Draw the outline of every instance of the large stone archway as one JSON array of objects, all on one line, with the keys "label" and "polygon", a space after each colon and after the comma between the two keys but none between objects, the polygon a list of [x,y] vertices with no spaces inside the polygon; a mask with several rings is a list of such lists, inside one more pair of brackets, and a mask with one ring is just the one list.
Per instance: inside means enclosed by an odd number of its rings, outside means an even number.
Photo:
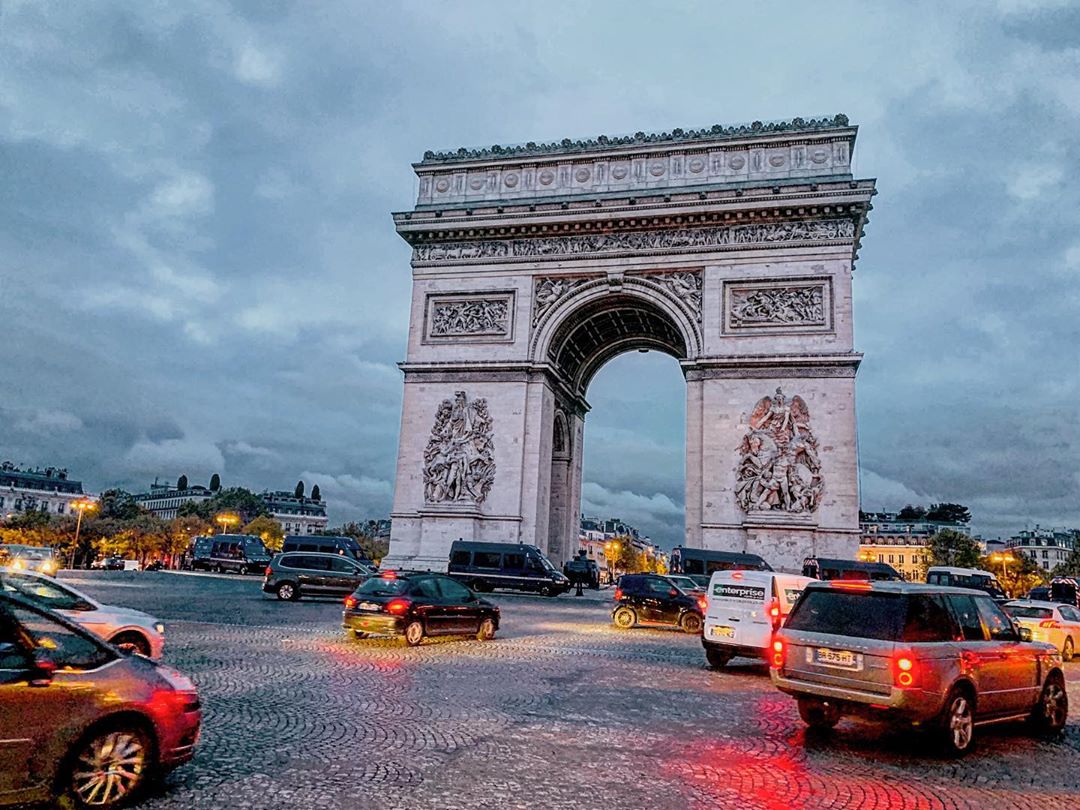
[{"label": "large stone archway", "polygon": [[389,565],[444,569],[453,539],[533,543],[561,562],[577,548],[586,388],[600,366],[623,351],[660,350],[678,359],[687,382],[686,545],[760,553],[778,567],[795,568],[807,554],[853,557],[857,545],[858,507],[854,380],[861,357],[853,347],[851,300],[853,263],[874,190],[873,180],[854,180],[849,166],[857,128],[837,118],[541,145],[428,154],[416,165],[420,195],[414,210],[394,215],[398,233],[412,245],[413,291]]}]

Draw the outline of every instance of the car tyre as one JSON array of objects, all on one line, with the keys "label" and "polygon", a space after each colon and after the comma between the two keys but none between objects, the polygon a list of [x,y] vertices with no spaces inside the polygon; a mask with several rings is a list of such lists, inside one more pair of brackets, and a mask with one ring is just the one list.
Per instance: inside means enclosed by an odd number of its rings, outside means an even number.
[{"label": "car tyre", "polygon": [[797,702],[800,717],[809,728],[816,731],[828,731],[834,728],[841,718],[841,712],[835,705],[817,699],[807,698],[799,698]]},{"label": "car tyre", "polygon": [[679,626],[682,631],[689,634],[700,634],[702,630],[702,617],[696,613],[688,612],[683,615],[679,622]]},{"label": "car tyre", "polygon": [[963,756],[972,749],[974,742],[974,701],[970,692],[965,688],[954,687],[947,696],[939,722],[939,738],[945,753],[954,757]]},{"label": "car tyre", "polygon": [[151,656],[151,646],[149,640],[141,634],[136,632],[122,632],[110,640],[113,645],[125,651],[139,654],[147,657]]},{"label": "car tyre", "polygon": [[247,565],[241,565],[237,572],[242,576],[246,576],[249,572],[249,569]]},{"label": "car tyre", "polygon": [[277,599],[284,601],[295,601],[299,599],[300,595],[299,587],[290,582],[281,582],[276,589]]},{"label": "car tyre", "polygon": [[1066,638],[1066,640],[1063,646],[1062,653],[1062,658],[1063,662],[1068,662],[1072,661],[1075,655],[1075,648],[1072,636]]},{"label": "car tyre", "polygon": [[620,606],[615,612],[613,616],[613,622],[617,628],[625,630],[631,629],[637,625],[637,616],[635,611],[631,608],[624,606]]},{"label": "car tyre", "polygon": [[1068,699],[1065,687],[1064,679],[1060,672],[1053,672],[1046,678],[1040,698],[1032,713],[1032,720],[1039,735],[1046,737],[1055,737],[1063,732],[1068,717]]},{"label": "car tyre", "polygon": [[368,638],[369,634],[363,631],[357,630],[353,630],[352,633],[353,637],[358,640],[362,640]]},{"label": "car tyre", "polygon": [[542,590],[544,595],[550,598],[557,597],[563,592],[562,589],[556,586],[549,586]]},{"label": "car tyre", "polygon": [[[100,727],[83,737],[71,750],[60,777],[60,794],[57,806],[64,808],[115,808],[129,803],[138,796],[155,770],[156,761],[153,742],[149,734],[139,726],[122,723]],[[104,771],[114,778],[104,780],[99,774]]]},{"label": "car tyre", "polygon": [[734,657],[732,653],[714,649],[706,649],[706,658],[711,668],[719,670],[724,668],[731,660]]},{"label": "car tyre", "polygon": [[422,643],[424,636],[424,628],[422,622],[415,620],[406,625],[404,635],[404,639],[407,646],[414,647]]},{"label": "car tyre", "polygon": [[490,618],[486,618],[481,621],[476,638],[480,641],[488,641],[494,638],[496,631],[494,621]]}]

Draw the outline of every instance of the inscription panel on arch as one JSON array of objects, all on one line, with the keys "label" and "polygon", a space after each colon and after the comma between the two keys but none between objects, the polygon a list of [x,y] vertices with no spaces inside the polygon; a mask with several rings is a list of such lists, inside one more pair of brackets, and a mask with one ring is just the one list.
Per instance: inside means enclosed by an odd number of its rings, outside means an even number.
[{"label": "inscription panel on arch", "polygon": [[514,291],[503,291],[468,293],[428,293],[425,304],[424,342],[509,342],[513,341],[515,297]]},{"label": "inscription panel on arch", "polygon": [[730,334],[825,333],[834,331],[832,283],[829,277],[797,277],[799,278],[725,281],[723,291],[723,332]]}]

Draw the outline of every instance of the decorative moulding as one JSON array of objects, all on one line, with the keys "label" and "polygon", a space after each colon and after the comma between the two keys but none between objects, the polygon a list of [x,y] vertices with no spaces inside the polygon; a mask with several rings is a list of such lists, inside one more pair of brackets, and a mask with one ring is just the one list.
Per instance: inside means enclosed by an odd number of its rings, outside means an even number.
[{"label": "decorative moulding", "polygon": [[424,342],[434,343],[445,342],[512,342],[514,337],[515,292],[511,290],[428,294],[425,301]]},{"label": "decorative moulding", "polygon": [[725,280],[723,287],[723,309],[722,332],[733,335],[827,333],[834,331],[834,314],[832,280],[828,276],[775,279]]}]

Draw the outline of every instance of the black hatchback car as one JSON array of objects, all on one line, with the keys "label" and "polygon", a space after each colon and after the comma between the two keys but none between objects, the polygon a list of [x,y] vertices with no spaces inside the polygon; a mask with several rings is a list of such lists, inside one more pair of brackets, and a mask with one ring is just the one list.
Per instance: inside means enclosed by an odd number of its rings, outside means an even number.
[{"label": "black hatchback car", "polygon": [[613,623],[620,629],[630,629],[639,624],[673,625],[688,633],[701,633],[707,599],[702,595],[689,593],[679,588],[664,576],[652,574],[623,575],[619,580],[614,595],[616,604],[612,612]]},{"label": "black hatchback car", "polygon": [[470,589],[447,576],[427,572],[417,573],[388,571],[363,583],[345,601],[342,626],[359,638],[375,635],[402,636],[409,646],[419,645],[425,636],[450,635],[475,635],[478,640],[484,641],[492,639],[499,626],[500,612],[498,607],[473,593]]}]

